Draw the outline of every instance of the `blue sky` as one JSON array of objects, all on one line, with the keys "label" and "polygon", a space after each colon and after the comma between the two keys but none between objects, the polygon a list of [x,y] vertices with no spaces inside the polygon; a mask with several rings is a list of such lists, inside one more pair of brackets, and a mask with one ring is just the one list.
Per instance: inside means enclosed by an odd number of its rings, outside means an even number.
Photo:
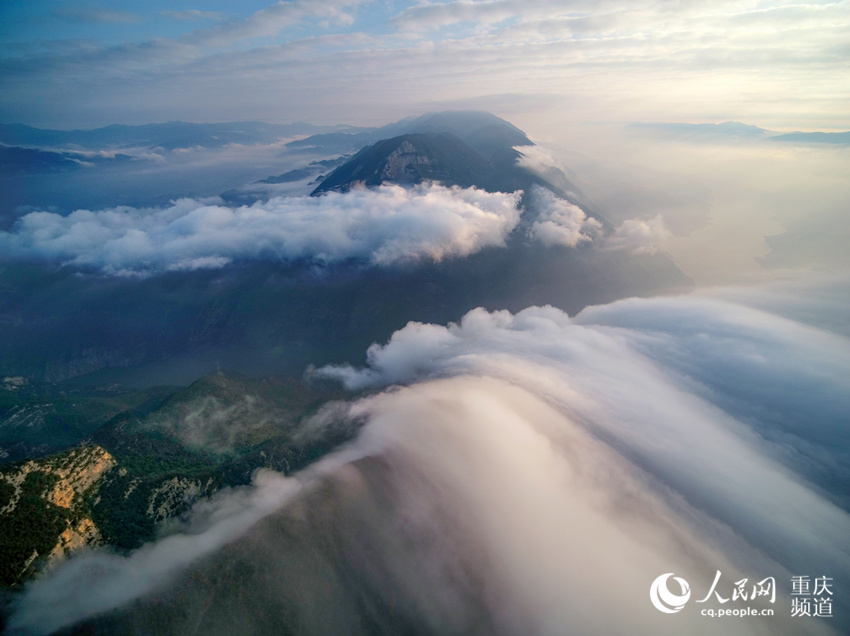
[{"label": "blue sky", "polygon": [[483,108],[529,121],[569,111],[576,120],[717,122],[733,119],[781,130],[837,130],[850,128],[850,2],[719,1],[711,3],[661,0],[593,2],[586,0],[452,0],[441,2],[374,0],[327,0],[168,2],[161,1],[84,2],[33,0],[0,5],[0,121],[63,128],[171,120],[216,121],[255,119],[282,122],[377,124],[436,108]]}]

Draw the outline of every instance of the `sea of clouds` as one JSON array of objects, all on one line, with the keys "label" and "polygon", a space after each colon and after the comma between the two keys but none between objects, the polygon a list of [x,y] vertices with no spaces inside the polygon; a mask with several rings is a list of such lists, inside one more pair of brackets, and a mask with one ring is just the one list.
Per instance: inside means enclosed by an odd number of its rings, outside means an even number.
[{"label": "sea of clouds", "polygon": [[331,264],[351,259],[377,266],[385,266],[466,257],[488,247],[503,247],[524,214],[533,216],[527,237],[545,246],[575,247],[595,241],[610,249],[624,249],[637,253],[652,253],[667,234],[660,217],[649,221],[629,220],[603,239],[602,225],[578,207],[540,187],[532,188],[529,199],[530,213],[520,205],[522,192],[492,193],[476,188],[446,187],[433,181],[407,188],[390,184],[319,196],[276,196],[247,205],[229,207],[218,197],[204,199],[180,198],[165,207],[145,208],[122,206],[95,210],[79,209],[67,214],[42,210],[25,213],[8,232],[0,232],[0,251],[5,259],[54,263],[115,276],[147,277],[165,272],[220,268],[234,262],[256,260],[307,261]]},{"label": "sea of clouds", "polygon": [[321,197],[277,197],[248,206],[227,207],[219,200],[178,199],[165,208],[143,209],[120,207],[95,211],[77,210],[68,215],[39,211],[25,214],[10,232],[0,233],[0,249],[9,258],[34,259],[99,270],[107,274],[143,275],[169,271],[221,267],[235,260],[268,259],[290,260],[307,259],[329,263],[358,258],[380,266],[424,259],[436,260],[466,256],[488,246],[502,245],[519,220],[519,193],[490,193],[474,188],[445,187],[434,182],[406,189],[395,185],[385,185],[372,189],[358,189],[345,194],[331,193]]},{"label": "sea of clouds", "polygon": [[[837,587],[850,576],[850,504],[847,500],[847,414],[850,408],[850,341],[838,332],[792,320],[779,287],[764,294],[752,288],[743,304],[732,290],[678,297],[626,300],[586,309],[573,318],[552,307],[532,307],[515,314],[474,309],[455,325],[410,324],[368,351],[366,367],[330,366],[312,372],[370,392],[369,397],[329,406],[304,425],[303,435],[319,436],[342,419],[362,426],[356,440],[303,473],[287,478],[260,477],[251,500],[242,490],[205,505],[204,527],[169,537],[126,557],[94,554],[79,558],[34,585],[19,604],[10,624],[24,633],[43,633],[116,607],[164,586],[199,556],[213,554],[226,545],[243,545],[250,555],[252,525],[268,514],[303,516],[305,510],[327,511],[325,521],[302,535],[277,536],[251,558],[286,560],[284,546],[301,540],[310,554],[345,537],[344,546],[321,561],[339,581],[327,588],[312,588],[297,567],[281,577],[280,589],[264,590],[271,613],[286,594],[341,594],[327,603],[330,612],[363,585],[386,595],[429,633],[562,634],[566,633],[717,634],[719,625],[698,610],[747,605],[714,600],[698,605],[720,570],[719,593],[728,599],[736,581],[776,579],[776,604],[748,603],[775,609],[775,617],[727,618],[722,627],[727,634],[838,634],[848,623],[840,614],[833,619],[791,618],[791,576],[832,577]],[[648,601],[651,581],[670,571],[690,582],[691,602],[676,616],[659,613]],[[333,484],[331,499],[316,498],[321,483]],[[812,293],[822,302],[828,288],[820,285]]]}]

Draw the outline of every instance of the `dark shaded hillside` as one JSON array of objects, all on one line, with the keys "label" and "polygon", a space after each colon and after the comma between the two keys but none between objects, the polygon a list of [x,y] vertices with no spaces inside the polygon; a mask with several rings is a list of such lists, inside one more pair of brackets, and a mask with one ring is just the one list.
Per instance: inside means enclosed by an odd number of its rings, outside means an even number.
[{"label": "dark shaded hillside", "polygon": [[22,376],[6,376],[0,386],[0,466],[25,459],[38,458],[74,445],[120,413],[128,412],[143,415],[159,406],[166,397],[175,391],[177,387],[152,387],[138,392],[116,385],[96,387],[76,387],[30,382]]},{"label": "dark shaded hillside", "polygon": [[86,383],[120,382],[140,386],[185,383],[220,366],[255,373],[301,373],[308,364],[349,361],[359,364],[371,342],[382,342],[409,321],[452,322],[476,306],[517,311],[531,304],[551,304],[574,314],[586,305],[608,302],[629,295],[644,295],[688,287],[691,283],[663,254],[641,255],[581,248],[526,246],[520,237],[507,248],[491,248],[463,259],[393,268],[368,267],[355,261],[317,271],[300,263],[246,263],[221,270],[166,274],[143,281],[75,275],[72,271],[30,266],[8,267],[0,275],[0,318],[9,337],[0,342],[0,372],[53,382],[88,376]]},{"label": "dark shaded hillside", "polygon": [[[462,562],[445,563],[442,556],[427,549],[433,538],[403,519],[405,504],[392,489],[394,466],[369,457],[353,467],[359,481],[348,484],[344,477],[329,479],[298,500],[260,520],[244,536],[196,562],[163,587],[122,607],[56,633],[63,634],[202,634],[215,636],[242,633],[260,635],[434,636],[492,634],[497,632],[481,594],[487,585],[474,565],[482,565],[482,548],[467,542]],[[433,525],[442,529],[452,542],[464,539],[456,522],[437,510],[430,510]],[[450,613],[420,592],[436,581],[448,588],[445,603],[455,610]]]}]

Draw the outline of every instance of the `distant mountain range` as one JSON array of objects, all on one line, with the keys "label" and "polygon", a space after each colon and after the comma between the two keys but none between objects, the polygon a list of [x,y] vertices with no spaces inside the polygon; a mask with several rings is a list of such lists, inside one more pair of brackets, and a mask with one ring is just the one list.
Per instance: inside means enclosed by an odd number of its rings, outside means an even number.
[{"label": "distant mountain range", "polygon": [[810,144],[819,144],[823,143],[828,144],[846,145],[850,144],[850,131],[846,132],[795,132],[777,135],[771,138],[771,140],[784,142]]},{"label": "distant mountain range", "polygon": [[88,130],[61,130],[41,129],[21,124],[0,124],[0,145],[29,147],[96,150],[130,148],[153,148],[160,147],[166,150],[195,147],[215,148],[230,144],[245,144],[270,143],[282,138],[340,130],[349,131],[372,130],[341,126],[320,126],[299,122],[291,124],[271,124],[260,122],[234,122],[203,124],[175,121],[166,123],[139,125],[114,125]]},{"label": "distant mountain range", "polygon": [[635,123],[628,126],[631,130],[644,131],[675,138],[682,138],[697,141],[767,140],[801,145],[820,144],[826,144],[845,145],[850,144],[850,132],[803,132],[779,133],[739,122],[729,121],[718,124],[710,123],[697,124],[683,123]]},{"label": "distant mountain range", "polygon": [[120,163],[132,160],[131,156],[119,153],[114,153],[106,156],[76,151],[54,151],[12,146],[7,146],[0,144],[0,174],[9,177],[32,174],[77,171],[85,168],[108,163]]},{"label": "distant mountain range", "polygon": [[[434,113],[409,118],[378,128],[359,127],[343,125],[321,126],[300,122],[289,124],[270,124],[262,122],[233,122],[201,124],[176,121],[156,124],[134,125],[112,125],[90,130],[64,130],[42,129],[20,124],[0,124],[0,176],[10,176],[77,171],[99,165],[111,165],[132,160],[131,150],[144,150],[162,152],[193,148],[216,149],[235,144],[244,145],[269,144],[293,137],[303,137],[285,144],[290,153],[334,155],[351,155],[379,141],[412,134],[433,135],[439,133],[452,134],[489,161],[507,148],[531,144],[523,132],[507,122],[493,116],[482,119],[474,111],[454,111],[450,113]],[[692,141],[770,140],[784,143],[850,145],[850,132],[807,132],[777,133],[755,126],[730,121],[719,124],[659,123],[634,123],[629,128]],[[262,182],[271,184],[295,181],[310,176],[317,177],[322,171],[305,167],[283,175],[273,175]],[[511,161],[509,153],[501,157],[502,163]],[[233,192],[231,198],[239,199],[239,192]]]},{"label": "distant mountain range", "polygon": [[[192,123],[179,121],[139,125],[113,125],[87,130],[67,130],[43,129],[17,123],[0,124],[0,146],[35,149],[99,151],[138,148],[159,148],[166,150],[197,147],[217,148],[231,144],[261,144],[298,136],[306,137],[285,144],[290,151],[319,151],[331,154],[353,153],[377,141],[405,134],[450,132],[485,156],[506,146],[526,145],[530,143],[524,133],[512,125],[494,116],[481,120],[475,111],[452,111],[450,115],[446,113],[433,113],[405,119],[382,127],[374,128],[343,125],[323,126],[300,122],[288,124],[272,124],[261,122]],[[850,132],[805,132],[777,133],[751,125],[730,121],[718,124],[647,122],[630,124],[630,128],[639,129],[679,136],[702,138],[722,137],[744,139],[768,138],[786,142],[843,144],[850,143]]]}]

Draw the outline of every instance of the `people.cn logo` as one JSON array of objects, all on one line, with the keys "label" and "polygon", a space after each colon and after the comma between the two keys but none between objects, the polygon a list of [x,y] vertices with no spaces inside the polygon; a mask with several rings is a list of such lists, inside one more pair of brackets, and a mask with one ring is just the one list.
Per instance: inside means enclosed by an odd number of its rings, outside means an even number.
[{"label": "people.cn logo", "polygon": [[[653,582],[650,589],[650,599],[655,608],[662,612],[671,614],[679,612],[684,606],[690,598],[690,591],[689,584],[682,578],[673,576],[673,573],[666,573],[656,578]],[[671,576],[677,582],[681,589],[681,595],[671,593],[667,586],[667,583]]]}]

